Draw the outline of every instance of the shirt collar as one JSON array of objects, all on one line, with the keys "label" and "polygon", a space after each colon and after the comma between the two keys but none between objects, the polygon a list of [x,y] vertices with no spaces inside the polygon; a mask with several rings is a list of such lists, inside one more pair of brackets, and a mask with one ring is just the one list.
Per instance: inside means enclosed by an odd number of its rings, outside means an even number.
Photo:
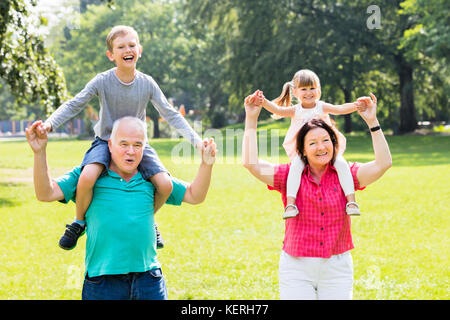
[{"label": "shirt collar", "polygon": [[[104,173],[101,174],[108,175],[113,178],[118,179],[125,179],[123,178],[115,172],[109,169],[107,170],[108,171],[104,170]],[[130,179],[129,183],[130,183],[137,179],[142,179],[142,176],[140,172],[139,171]]]},{"label": "shirt collar", "polygon": [[[329,163],[328,163],[325,171],[322,177],[327,175],[333,172],[337,172],[335,167]],[[305,168],[305,172],[308,179],[316,183],[316,182],[312,176],[311,173],[311,169],[309,164],[307,164]]]}]

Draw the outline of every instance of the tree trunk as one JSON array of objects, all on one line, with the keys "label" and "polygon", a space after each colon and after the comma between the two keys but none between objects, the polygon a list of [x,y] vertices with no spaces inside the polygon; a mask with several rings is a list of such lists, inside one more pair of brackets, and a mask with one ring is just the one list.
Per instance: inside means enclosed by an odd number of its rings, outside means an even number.
[{"label": "tree trunk", "polygon": [[[349,133],[352,131],[352,127],[351,114],[347,114],[343,116],[345,121],[344,124],[344,131],[345,133]],[[343,91],[345,100],[345,104],[346,103],[352,102],[351,90],[346,88],[343,89]]]},{"label": "tree trunk", "polygon": [[413,67],[407,63],[404,59],[402,55],[398,55],[395,57],[398,67],[398,72],[400,84],[400,96],[401,100],[400,111],[400,122],[399,133],[406,133],[414,131],[417,127],[417,121],[415,107],[414,103],[413,80]]},{"label": "tree trunk", "polygon": [[153,138],[158,138],[160,137],[159,122],[159,117],[160,119],[159,113],[155,112],[152,112],[149,116],[153,123]]}]

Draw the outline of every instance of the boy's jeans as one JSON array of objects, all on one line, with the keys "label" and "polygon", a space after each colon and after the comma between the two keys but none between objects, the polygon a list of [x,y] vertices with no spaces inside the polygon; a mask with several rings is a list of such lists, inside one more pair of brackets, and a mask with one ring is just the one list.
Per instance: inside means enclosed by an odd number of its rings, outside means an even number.
[{"label": "boy's jeans", "polygon": [[105,275],[91,278],[86,275],[84,282],[82,293],[82,299],[85,300],[167,300],[167,291],[161,269],[153,269],[145,272],[137,272],[120,275]]}]

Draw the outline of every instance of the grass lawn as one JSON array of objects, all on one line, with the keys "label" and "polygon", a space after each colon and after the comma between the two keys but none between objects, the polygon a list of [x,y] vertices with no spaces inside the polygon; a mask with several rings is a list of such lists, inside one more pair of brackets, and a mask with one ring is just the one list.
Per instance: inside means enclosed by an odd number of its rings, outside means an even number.
[{"label": "grass lawn", "polygon": [[[393,158],[393,166],[382,179],[357,194],[357,200],[363,213],[361,217],[352,218],[352,231],[355,247],[352,251],[355,272],[354,299],[449,299],[449,259],[450,209],[450,136],[397,136],[388,138]],[[205,202],[196,206],[184,204],[180,207],[166,206],[155,216],[167,246],[157,253],[162,264],[170,299],[278,299],[278,263],[284,232],[284,224],[281,218],[282,204],[279,193],[269,190],[246,171],[240,163],[240,156],[233,153],[224,156],[232,141],[240,149],[240,138],[224,137],[221,154],[214,168],[211,187]],[[12,142],[0,142],[0,217],[0,299],[80,299],[84,270],[85,235],[81,238],[77,247],[71,251],[63,251],[57,244],[66,224],[71,222],[75,214],[75,204],[42,203],[35,200],[32,182],[32,153],[25,141]],[[51,140],[48,146],[50,174],[55,177],[79,164],[91,142],[71,140]],[[161,139],[151,141],[166,166],[173,175],[186,181],[193,181],[199,163],[190,158],[174,159],[170,154],[179,141]],[[348,136],[345,156],[348,161],[370,161],[373,157],[371,142],[368,136]],[[281,148],[281,139],[279,143],[280,157],[266,156],[273,162],[286,163],[287,158]]]}]

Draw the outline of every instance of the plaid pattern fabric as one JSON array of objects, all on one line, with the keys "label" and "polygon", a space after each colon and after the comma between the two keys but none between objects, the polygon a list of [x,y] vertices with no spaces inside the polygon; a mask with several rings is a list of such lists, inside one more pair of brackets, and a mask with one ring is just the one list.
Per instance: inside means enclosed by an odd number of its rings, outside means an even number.
[{"label": "plaid pattern fabric", "polygon": [[[354,248],[351,233],[351,221],[345,210],[347,201],[339,182],[337,173],[334,167],[329,164],[318,185],[311,176],[309,165],[307,165],[302,175],[301,185],[296,200],[296,204],[300,213],[295,217],[287,219],[285,223],[285,233],[283,250],[291,256],[300,257],[315,257],[328,258]],[[286,187],[290,164],[276,166],[274,177],[274,187],[268,186],[269,190],[276,190],[281,193],[284,206],[286,206]],[[356,190],[363,190],[359,186],[356,176],[360,164],[354,163],[350,166]]]}]

